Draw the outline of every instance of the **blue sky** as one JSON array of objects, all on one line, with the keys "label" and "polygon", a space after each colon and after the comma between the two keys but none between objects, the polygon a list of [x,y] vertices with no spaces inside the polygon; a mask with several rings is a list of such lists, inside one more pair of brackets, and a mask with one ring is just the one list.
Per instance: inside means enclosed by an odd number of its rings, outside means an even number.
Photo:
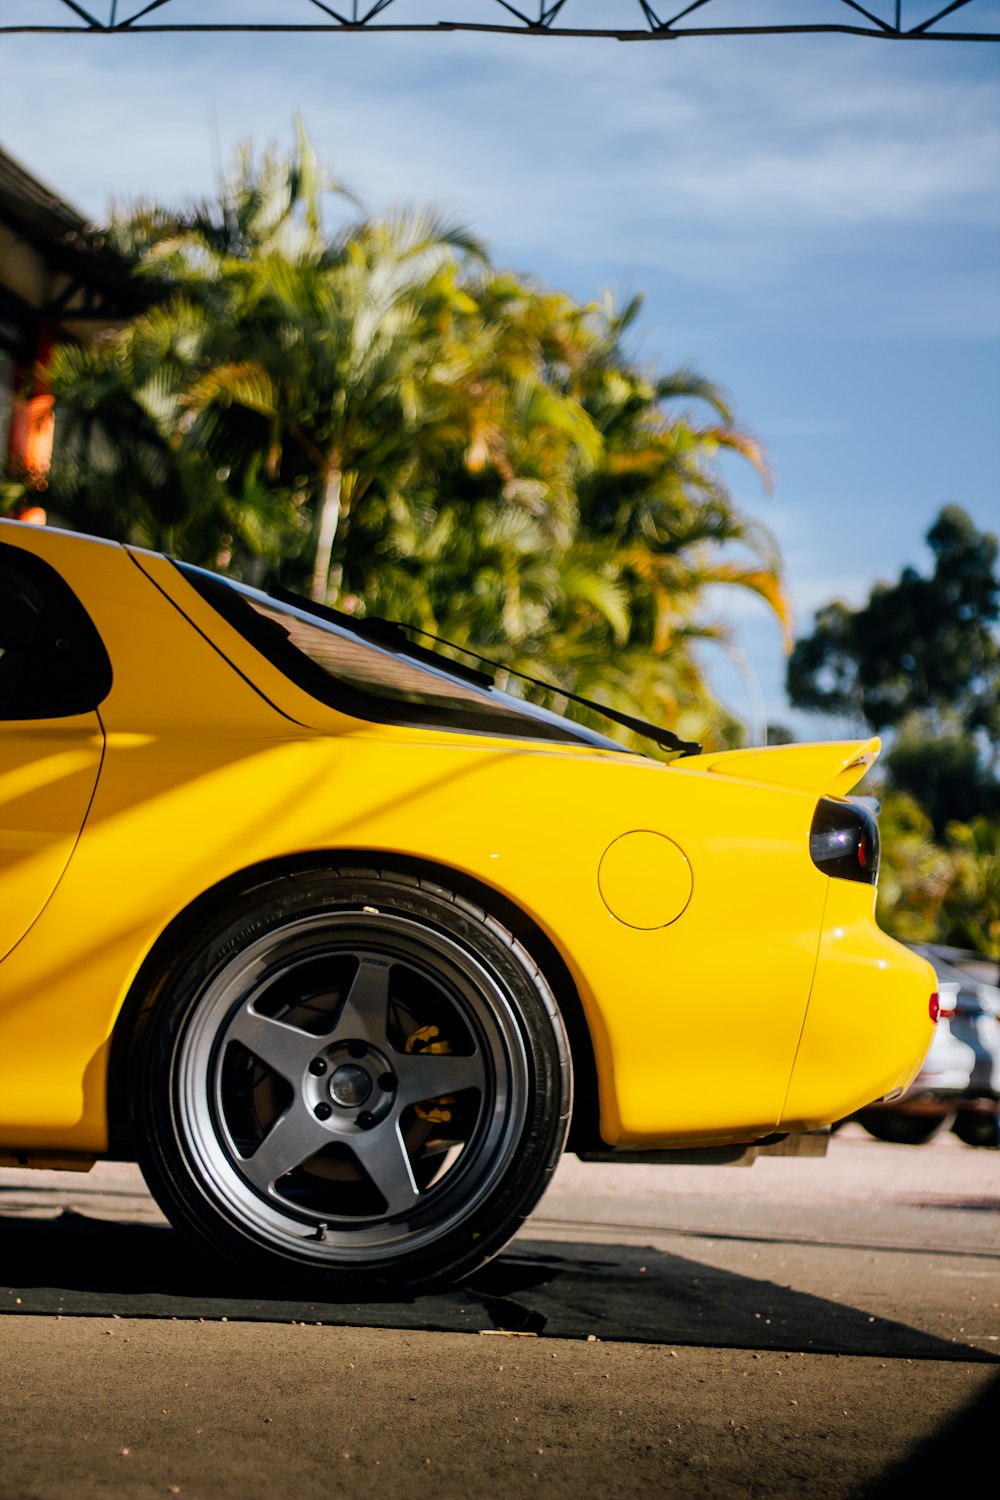
[{"label": "blue sky", "polygon": [[[485,237],[495,259],[591,300],[606,289],[645,294],[639,353],[664,368],[691,362],[731,392],[740,422],[762,439],[774,469],[775,491],[769,499],[751,474],[729,470],[738,501],[778,535],[800,631],[809,627],[813,609],[835,595],[859,603],[875,580],[926,560],[922,537],[942,503],[958,501],[981,527],[1000,527],[1000,45],[896,44],[840,37],[709,39],[657,45],[448,34],[415,36],[0,37],[0,143],[86,213],[100,217],[111,198],[142,194],[172,200],[210,192],[218,160],[243,138],[290,142],[293,115],[301,111],[320,152],[371,209],[429,198]],[[769,718],[788,722],[779,633],[760,605],[730,598],[712,601],[762,686]],[[738,714],[750,712],[746,677],[716,652],[714,679]],[[980,9],[980,23],[1000,32],[999,4]],[[797,730],[823,736],[836,726],[795,718]],[[0,0],[0,22],[24,5]],[[37,0],[32,10],[56,13],[51,0]],[[259,0],[262,17],[282,8]]]}]

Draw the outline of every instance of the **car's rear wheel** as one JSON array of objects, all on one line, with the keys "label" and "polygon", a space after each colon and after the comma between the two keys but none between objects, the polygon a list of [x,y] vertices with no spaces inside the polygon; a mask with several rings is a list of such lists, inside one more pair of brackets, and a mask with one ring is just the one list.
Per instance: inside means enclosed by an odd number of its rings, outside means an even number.
[{"label": "car's rear wheel", "polygon": [[859,1112],[855,1117],[868,1133],[880,1141],[911,1145],[921,1145],[930,1141],[944,1123],[947,1115],[908,1114],[901,1112],[877,1109],[867,1109]]},{"label": "car's rear wheel", "polygon": [[539,1199],[563,1148],[569,1121],[572,1074],[565,1035],[552,993],[531,958],[501,925],[468,901],[428,882],[369,870],[314,870],[269,880],[187,944],[154,988],[139,1041],[135,1110],[141,1162],[151,1189],[172,1222],[214,1253],[223,1253],[250,1270],[309,1273],[333,1291],[436,1284],[466,1275],[504,1245]]}]

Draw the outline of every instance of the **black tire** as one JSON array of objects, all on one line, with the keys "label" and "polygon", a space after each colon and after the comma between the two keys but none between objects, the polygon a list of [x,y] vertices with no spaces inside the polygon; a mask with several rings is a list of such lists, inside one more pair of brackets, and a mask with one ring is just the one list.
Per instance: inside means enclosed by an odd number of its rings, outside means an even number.
[{"label": "black tire", "polygon": [[970,1146],[991,1149],[1000,1148],[1000,1122],[996,1113],[989,1111],[967,1110],[959,1110],[952,1125],[952,1132],[964,1143]]},{"label": "black tire", "polygon": [[867,1109],[859,1112],[854,1117],[870,1135],[882,1141],[916,1146],[928,1143],[944,1123],[946,1115],[910,1115],[903,1112],[877,1109]]},{"label": "black tire", "polygon": [[572,1076],[567,1038],[551,991],[529,955],[497,921],[465,899],[425,880],[368,869],[314,869],[273,879],[251,891],[185,945],[151,991],[138,1038],[133,1105],[141,1165],[151,1190],[172,1223],[207,1251],[255,1274],[273,1275],[332,1294],[433,1287],[466,1276],[502,1248],[540,1199],[563,1149],[570,1119]]}]

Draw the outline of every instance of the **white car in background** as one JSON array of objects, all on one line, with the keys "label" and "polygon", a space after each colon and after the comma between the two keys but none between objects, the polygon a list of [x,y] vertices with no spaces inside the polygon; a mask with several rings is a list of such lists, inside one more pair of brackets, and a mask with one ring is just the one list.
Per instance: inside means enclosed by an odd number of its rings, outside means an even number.
[{"label": "white car in background", "polygon": [[1000,994],[998,965],[971,951],[936,945],[909,944],[912,950],[932,963],[938,977],[940,1016],[923,1068],[907,1091],[896,1100],[866,1107],[853,1117],[878,1139],[908,1144],[924,1144],[947,1122],[962,1141],[973,1146],[1000,1147]]}]

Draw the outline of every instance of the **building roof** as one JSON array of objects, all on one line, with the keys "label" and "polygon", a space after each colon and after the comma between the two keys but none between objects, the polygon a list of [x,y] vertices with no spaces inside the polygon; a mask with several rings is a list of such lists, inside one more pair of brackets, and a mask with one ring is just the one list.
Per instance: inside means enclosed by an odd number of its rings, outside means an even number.
[{"label": "building roof", "polygon": [[[77,332],[75,325],[110,325],[127,320],[149,302],[148,291],[130,277],[128,263],[105,243],[99,231],[89,224],[82,213],[31,173],[11,155],[0,148],[0,231],[9,243],[0,282],[35,311]],[[42,267],[48,274],[43,278],[34,273]]]}]

